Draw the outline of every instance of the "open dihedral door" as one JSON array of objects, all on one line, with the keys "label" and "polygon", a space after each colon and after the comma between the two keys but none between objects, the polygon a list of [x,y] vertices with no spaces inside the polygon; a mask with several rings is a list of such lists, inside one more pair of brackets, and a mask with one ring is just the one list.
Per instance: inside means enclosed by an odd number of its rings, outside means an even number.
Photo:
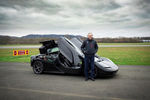
[{"label": "open dihedral door", "polygon": [[80,38],[76,39],[78,38],[73,38],[70,40],[75,46],[76,44],[76,48],[77,46],[81,51],[81,46],[83,42]]},{"label": "open dihedral door", "polygon": [[66,59],[67,57],[67,60],[73,65],[72,68],[73,66],[76,67],[79,65],[80,61],[79,55],[77,51],[75,46],[71,41],[64,37],[61,37],[58,41],[58,46],[61,53]]}]

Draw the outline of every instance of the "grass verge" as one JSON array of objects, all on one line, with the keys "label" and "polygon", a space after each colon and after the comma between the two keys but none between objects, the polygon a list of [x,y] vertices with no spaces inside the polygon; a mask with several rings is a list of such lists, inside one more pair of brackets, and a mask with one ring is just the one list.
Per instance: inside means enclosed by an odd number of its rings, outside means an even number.
[{"label": "grass verge", "polygon": [[[127,48],[123,47],[109,47],[105,48],[101,47],[101,49],[100,47],[97,53],[99,56],[106,57],[110,59],[115,63],[119,65],[150,65],[150,47],[125,47]],[[30,56],[33,55],[39,54],[39,50],[36,48],[30,48],[28,49],[29,51],[29,55],[15,56],[13,56],[13,50],[15,49],[0,49],[0,62],[30,62]]]}]

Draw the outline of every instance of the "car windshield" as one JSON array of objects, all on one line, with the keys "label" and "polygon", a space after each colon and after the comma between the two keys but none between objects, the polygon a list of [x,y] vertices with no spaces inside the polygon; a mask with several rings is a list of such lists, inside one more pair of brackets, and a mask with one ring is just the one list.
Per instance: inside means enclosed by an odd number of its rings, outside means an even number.
[{"label": "car windshield", "polygon": [[59,50],[59,48],[57,47],[53,48],[49,49],[48,48],[47,53],[52,53],[60,51]]},{"label": "car windshield", "polygon": [[54,52],[58,52],[60,50],[58,49],[60,48],[56,47],[51,49],[51,53]]}]

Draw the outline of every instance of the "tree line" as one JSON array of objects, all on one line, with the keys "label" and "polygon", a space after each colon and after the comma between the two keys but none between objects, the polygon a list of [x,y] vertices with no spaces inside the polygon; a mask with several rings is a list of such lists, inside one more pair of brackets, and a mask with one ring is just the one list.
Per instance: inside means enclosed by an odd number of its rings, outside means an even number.
[{"label": "tree line", "polygon": [[[42,38],[44,37],[40,38],[28,38],[16,37],[4,36],[0,36],[0,44],[39,44],[39,42],[44,41],[50,40],[52,39],[56,40],[59,38]],[[134,37],[130,38],[124,37],[112,38],[108,38],[109,37],[105,38],[95,38],[95,40],[99,43],[137,43],[144,42],[141,40],[150,40],[150,37]],[[83,40],[87,38],[83,37],[81,39]]]}]

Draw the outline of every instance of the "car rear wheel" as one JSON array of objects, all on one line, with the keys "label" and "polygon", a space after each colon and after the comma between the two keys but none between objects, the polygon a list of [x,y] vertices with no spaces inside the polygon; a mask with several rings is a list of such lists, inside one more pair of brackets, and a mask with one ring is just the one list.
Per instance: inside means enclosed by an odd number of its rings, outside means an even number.
[{"label": "car rear wheel", "polygon": [[42,74],[43,72],[43,68],[44,70],[43,65],[44,64],[40,61],[35,61],[33,65],[33,72],[36,74]]}]

